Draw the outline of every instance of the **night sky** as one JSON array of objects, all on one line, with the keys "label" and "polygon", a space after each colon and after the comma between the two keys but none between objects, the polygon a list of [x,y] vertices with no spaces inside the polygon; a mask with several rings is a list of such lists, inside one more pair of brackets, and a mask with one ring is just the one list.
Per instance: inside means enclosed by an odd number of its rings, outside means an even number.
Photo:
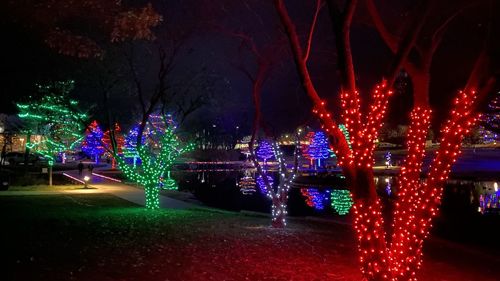
[{"label": "night sky", "polygon": [[[43,36],[36,27],[36,21],[25,18],[11,5],[3,3],[0,9],[0,30],[3,38],[0,55],[3,70],[0,79],[0,113],[15,113],[14,103],[32,94],[35,83],[74,78],[76,86],[73,96],[81,101],[93,117],[103,121],[105,117],[102,102],[102,84],[119,77],[111,95],[115,117],[124,124],[133,123],[138,116],[137,101],[127,59],[133,59],[138,75],[146,89],[153,90],[156,84],[156,74],[158,67],[158,45],[169,49],[173,44],[182,43],[175,58],[175,66],[167,79],[172,91],[183,94],[188,84],[192,86],[188,93],[207,92],[208,104],[186,119],[186,126],[201,128],[215,124],[231,133],[237,125],[243,133],[249,131],[253,114],[250,81],[234,66],[241,63],[250,71],[255,71],[255,61],[250,52],[244,50],[240,53],[240,41],[227,33],[242,32],[251,36],[261,49],[276,43],[275,63],[263,91],[263,111],[266,122],[279,133],[303,124],[316,125],[310,113],[311,104],[300,85],[285,37],[271,1],[203,1],[188,0],[184,1],[153,1],[153,5],[165,20],[155,29],[157,38],[153,41],[136,41],[112,44],[103,37],[101,41],[106,53],[103,59],[82,59],[61,55],[45,45]],[[431,86],[431,102],[437,114],[434,123],[438,123],[444,116],[453,96],[465,83],[471,67],[483,44],[489,28],[493,70],[498,75],[499,38],[500,26],[496,11],[500,11],[498,1],[478,1],[477,5],[470,6],[454,20],[446,34],[433,62]],[[365,93],[381,78],[392,61],[392,55],[373,28],[361,0],[350,32],[359,88]],[[319,93],[332,105],[337,107],[338,93],[334,41],[327,9],[323,8],[319,18],[309,65]],[[395,32],[399,31],[416,1],[375,1],[389,28]],[[402,80],[400,86],[407,90],[393,98],[388,122],[393,125],[405,122],[411,103],[410,88]],[[300,34],[305,35],[312,17],[314,1],[286,1]],[[424,27],[423,34],[452,9],[461,1],[446,0],[434,5],[428,25]],[[92,27],[86,26],[85,32],[95,33]]]}]

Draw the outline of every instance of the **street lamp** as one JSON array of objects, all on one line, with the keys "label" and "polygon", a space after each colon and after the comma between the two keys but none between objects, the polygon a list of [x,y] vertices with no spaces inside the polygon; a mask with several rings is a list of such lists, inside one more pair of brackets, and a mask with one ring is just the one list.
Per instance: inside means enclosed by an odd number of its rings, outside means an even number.
[{"label": "street lamp", "polygon": [[88,181],[90,180],[90,177],[89,176],[85,176],[84,179],[84,187],[85,189],[88,188],[87,183],[88,185]]}]

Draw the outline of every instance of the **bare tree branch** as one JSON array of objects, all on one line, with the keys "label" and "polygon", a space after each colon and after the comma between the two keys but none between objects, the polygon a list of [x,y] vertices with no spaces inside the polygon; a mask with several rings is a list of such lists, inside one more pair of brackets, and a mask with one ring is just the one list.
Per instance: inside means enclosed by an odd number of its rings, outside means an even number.
[{"label": "bare tree branch", "polygon": [[322,7],[322,0],[317,0],[316,3],[316,9],[314,14],[312,23],[309,31],[308,36],[305,54],[304,57],[304,61],[307,62],[310,54],[311,48],[312,40],[316,26],[318,16],[320,11]]}]

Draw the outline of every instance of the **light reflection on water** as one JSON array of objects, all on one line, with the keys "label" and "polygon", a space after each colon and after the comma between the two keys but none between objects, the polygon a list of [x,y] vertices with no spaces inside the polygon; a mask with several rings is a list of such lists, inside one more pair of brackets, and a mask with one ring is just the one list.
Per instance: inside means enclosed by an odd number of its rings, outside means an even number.
[{"label": "light reflection on water", "polygon": [[[243,209],[253,209],[252,205],[264,205],[268,204],[265,194],[259,186],[259,178],[255,175],[255,170],[249,169],[239,171],[221,169],[214,171],[206,170],[198,171],[194,170],[186,171],[178,171],[173,173],[174,178],[179,181],[181,189],[195,191],[201,188],[208,188],[213,191],[219,189],[232,194],[227,199],[239,197],[239,202],[243,204]],[[497,182],[488,181],[450,180],[445,187],[443,199],[443,207],[472,209],[483,214],[499,213],[500,203],[500,191]],[[334,178],[334,183],[330,184],[332,178],[319,173],[319,175],[307,177],[312,181],[302,184],[295,184],[290,192],[289,208],[309,208],[314,213],[336,213],[332,206],[331,194],[333,190],[343,190],[348,189],[338,177]],[[379,195],[387,202],[392,202],[398,194],[397,178],[392,176],[376,176],[375,182]],[[275,173],[269,172],[270,181],[274,181],[275,186],[279,180]],[[224,196],[223,192],[216,196]],[[293,206],[293,204],[302,206]]]}]

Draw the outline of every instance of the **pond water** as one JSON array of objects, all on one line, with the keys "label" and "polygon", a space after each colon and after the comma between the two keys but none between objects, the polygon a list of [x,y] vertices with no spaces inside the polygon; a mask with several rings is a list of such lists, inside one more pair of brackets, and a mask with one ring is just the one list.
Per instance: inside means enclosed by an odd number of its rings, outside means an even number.
[{"label": "pond water", "polygon": [[[177,171],[172,173],[173,178],[178,181],[180,190],[190,191],[201,201],[210,206],[236,211],[241,210],[268,212],[271,204],[260,187],[261,179],[255,175],[254,170],[220,170],[198,170]],[[311,216],[334,217],[348,214],[350,199],[343,177],[339,174],[306,174],[298,178],[289,193],[288,209],[291,216]],[[442,205],[442,212],[454,215],[473,214],[489,215],[494,214],[499,214],[500,202],[500,191],[497,182],[489,181],[450,180],[445,187]],[[375,178],[378,193],[386,206],[390,206],[394,199],[398,188],[396,178],[391,176],[380,176]],[[277,184],[278,177],[276,173],[269,173],[269,179]]]}]

